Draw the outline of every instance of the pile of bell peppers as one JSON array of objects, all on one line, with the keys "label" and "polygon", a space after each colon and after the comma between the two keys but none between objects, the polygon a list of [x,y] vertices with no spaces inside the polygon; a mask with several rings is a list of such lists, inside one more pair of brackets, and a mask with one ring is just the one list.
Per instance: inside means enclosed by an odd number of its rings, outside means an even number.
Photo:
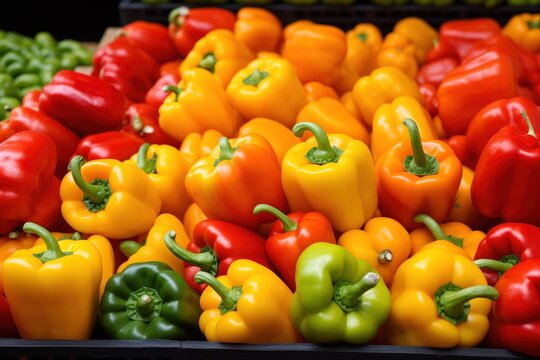
[{"label": "pile of bell peppers", "polygon": [[347,31],[305,20],[282,27],[280,20],[264,9],[244,7],[236,14],[218,8],[175,9],[169,27],[140,21],[126,25],[123,35],[95,52],[92,76],[67,70],[58,72],[40,93],[30,93],[0,126],[0,337],[89,340],[97,332],[113,339],[207,340],[228,343],[371,343],[442,348],[492,346],[538,356],[538,274],[540,270],[540,140],[540,40],[537,15],[519,14],[502,27],[489,18],[447,21],[438,31],[420,18],[404,18],[384,37],[374,24],[362,23]]}]

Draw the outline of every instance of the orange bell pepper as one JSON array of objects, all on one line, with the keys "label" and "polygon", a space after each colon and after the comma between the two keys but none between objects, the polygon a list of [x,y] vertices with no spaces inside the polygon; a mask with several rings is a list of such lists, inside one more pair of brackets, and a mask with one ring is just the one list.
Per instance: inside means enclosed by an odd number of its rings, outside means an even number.
[{"label": "orange bell pepper", "polygon": [[304,89],[307,95],[308,101],[315,101],[320,99],[324,97],[329,97],[335,99],[339,99],[339,97],[335,90],[331,87],[325,85],[319,82],[309,82],[304,85]]},{"label": "orange bell pepper", "polygon": [[347,41],[347,52],[345,62],[359,77],[369,75],[376,67],[376,57],[381,48],[382,42],[382,36],[380,31],[375,25],[368,23],[361,23],[356,25],[353,29],[348,31],[346,35]]},{"label": "orange bell pepper", "polygon": [[365,124],[354,101],[352,91],[348,91],[350,92],[347,92],[341,96],[340,100],[350,113]]},{"label": "orange bell pepper", "polygon": [[453,222],[460,222],[472,227],[478,227],[484,225],[486,221],[486,219],[482,217],[472,202],[471,195],[471,188],[474,175],[474,171],[463,165],[463,174],[453,208],[447,220]]},{"label": "orange bell pepper", "polygon": [[540,14],[521,13],[513,16],[504,27],[502,30],[503,34],[509,37],[519,45],[533,53],[537,53],[540,52]]},{"label": "orange bell pepper", "polygon": [[359,77],[355,71],[351,69],[349,65],[344,62],[339,68],[339,73],[337,81],[334,85],[334,89],[336,90],[339,95],[343,94],[352,90],[355,84]]},{"label": "orange bell pepper", "polygon": [[190,158],[193,163],[203,157],[208,156],[211,154],[215,146],[217,146],[219,138],[223,136],[218,130],[210,129],[201,134],[199,133],[191,133],[185,137],[180,147],[180,152],[184,154]]},{"label": "orange bell pepper", "polygon": [[437,30],[424,20],[417,17],[407,17],[397,22],[394,27],[393,32],[401,35],[407,38],[415,46],[415,58],[420,65],[424,63],[426,59],[428,51],[433,47],[438,35]]},{"label": "orange bell pepper", "polygon": [[416,53],[416,46],[411,42],[407,36],[394,32],[390,32],[384,39],[383,44],[382,42],[381,50],[388,49],[398,49],[416,61],[415,55]]},{"label": "orange bell pepper", "polygon": [[243,43],[255,54],[257,54],[262,51],[277,52],[280,44],[282,29],[281,23],[275,15],[269,11],[262,8],[254,7],[242,7],[237,13],[237,19],[234,26],[234,33],[236,38]]},{"label": "orange bell pepper", "polygon": [[413,79],[415,79],[418,72],[418,65],[415,58],[402,50],[398,48],[383,48],[378,54],[376,59],[377,67],[383,67],[387,66],[394,67],[399,69],[408,76]]},{"label": "orange bell pepper", "polygon": [[200,222],[204,220],[209,219],[202,210],[196,203],[192,203],[185,212],[183,220],[183,224],[187,235],[190,240],[194,239],[193,238],[193,231],[196,225]]},{"label": "orange bell pepper", "polygon": [[0,237],[0,295],[1,297],[4,293],[2,277],[2,265],[3,261],[16,251],[20,249],[28,249],[34,246],[34,243],[37,238],[38,237],[34,235],[29,233],[23,232],[11,232],[6,236]]}]

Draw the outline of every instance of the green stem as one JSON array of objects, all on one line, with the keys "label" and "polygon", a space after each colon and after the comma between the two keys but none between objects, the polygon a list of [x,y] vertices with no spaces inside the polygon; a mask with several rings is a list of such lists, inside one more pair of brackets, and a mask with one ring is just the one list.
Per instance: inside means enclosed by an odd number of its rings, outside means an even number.
[{"label": "green stem", "polygon": [[[499,293],[494,287],[486,285],[481,285],[469,287],[464,289],[460,289],[451,283],[446,285],[440,290],[436,296],[436,301],[440,315],[448,320],[453,322],[456,324],[466,321],[470,306],[469,301],[478,298],[486,298],[492,300],[498,299]],[[451,288],[444,288],[447,286],[451,286]]]},{"label": "green stem", "polygon": [[119,246],[119,250],[128,258],[135,254],[143,245],[135,241],[122,241]]},{"label": "green stem", "polygon": [[186,6],[182,6],[172,10],[169,14],[168,19],[169,23],[173,23],[174,24],[178,27],[182,27],[183,26],[185,17],[189,14],[189,8],[185,7]]},{"label": "green stem", "polygon": [[261,81],[269,76],[269,73],[265,71],[260,71],[257,69],[242,81],[246,85],[258,86],[258,85]]},{"label": "green stem", "polygon": [[538,21],[527,21],[528,28],[532,30],[533,29],[539,29],[540,27],[540,20],[536,20]]},{"label": "green stem", "polygon": [[183,91],[184,90],[172,84],[164,87],[163,90],[165,92],[173,92],[175,95],[175,100],[173,101],[178,101],[178,99],[180,95]]},{"label": "green stem", "polygon": [[18,239],[19,233],[18,231],[12,231],[8,234],[8,238],[12,240]]},{"label": "green stem", "polygon": [[215,67],[217,60],[213,52],[210,52],[205,54],[198,64],[198,67],[205,69],[213,73],[215,72]]},{"label": "green stem", "polygon": [[357,38],[364,43],[366,43],[368,39],[368,35],[366,33],[362,32],[357,35]]},{"label": "green stem", "polygon": [[254,214],[258,214],[261,212],[267,212],[273,215],[283,224],[283,228],[284,232],[295,231],[297,228],[297,223],[290,218],[278,209],[270,205],[266,204],[258,204],[253,211]]},{"label": "green stem", "polygon": [[200,284],[204,283],[211,287],[222,299],[219,308],[222,314],[232,311],[236,310],[237,303],[241,295],[241,287],[234,287],[231,289],[228,288],[209,273],[202,271],[200,271],[195,274],[194,278],[196,282]]},{"label": "green stem", "polygon": [[165,243],[168,249],[178,258],[188,263],[199,267],[203,270],[211,273],[211,275],[217,275],[217,270],[219,262],[213,250],[207,247],[203,248],[200,253],[194,253],[187,250],[178,245],[175,240],[176,235],[175,231],[169,231],[165,236]]},{"label": "green stem", "polygon": [[305,155],[309,162],[316,164],[324,164],[338,161],[343,151],[335,146],[331,146],[328,136],[320,126],[312,122],[299,122],[292,129],[295,136],[300,137],[303,135],[304,131],[308,130],[312,132],[317,142],[317,147],[314,147]]},{"label": "green stem", "polygon": [[369,272],[359,281],[352,284],[347,281],[338,281],[334,286],[334,300],[344,312],[349,312],[357,310],[360,303],[360,299],[363,294],[376,286],[379,280],[378,274],[374,272]]},{"label": "green stem", "polygon": [[383,249],[379,254],[378,261],[381,263],[390,263],[393,259],[393,254],[391,250],[389,249]]},{"label": "green stem", "polygon": [[85,163],[85,159],[82,156],[78,155],[72,158],[70,162],[68,167],[72,174],[74,180],[76,184],[79,188],[88,198],[90,202],[96,205],[101,205],[105,203],[108,199],[107,192],[108,192],[105,185],[91,184],[86,181],[83,177],[81,171],[81,166]]},{"label": "green stem", "polygon": [[237,147],[232,147],[228,138],[226,137],[221,137],[219,140],[218,145],[219,143],[220,152],[218,158],[214,161],[214,166],[217,166],[221,161],[226,160],[231,160],[235,151],[236,151]]},{"label": "green stem", "polygon": [[415,216],[414,220],[419,223],[423,223],[430,231],[435,239],[436,240],[446,240],[452,242],[455,246],[463,247],[463,240],[464,239],[445,234],[438,223],[434,219],[428,215],[424,214],[420,214]]},{"label": "green stem", "polygon": [[438,161],[433,157],[425,153],[423,147],[418,127],[414,120],[408,118],[402,123],[407,127],[413,152],[413,156],[408,156],[406,157],[404,166],[407,171],[411,173],[420,176],[437,174],[439,167]]},{"label": "green stem", "polygon": [[142,131],[143,127],[143,123],[140,117],[138,116],[134,116],[131,122],[131,125],[135,132],[136,131],[138,133]]},{"label": "green stem", "polygon": [[514,266],[512,264],[499,261],[491,259],[478,259],[473,262],[480,268],[485,268],[487,269],[496,271],[500,273],[503,273],[507,271]]},{"label": "green stem", "polygon": [[534,128],[530,119],[526,113],[525,110],[521,110],[521,114],[524,119],[526,122],[528,127],[528,131],[527,135],[533,136],[533,137],[537,138]]},{"label": "green stem", "polygon": [[137,160],[137,166],[141,169],[147,174],[154,174],[156,171],[156,166],[157,156],[156,152],[151,159],[148,159],[147,156],[150,145],[149,143],[145,143],[140,146],[138,151]]},{"label": "green stem", "polygon": [[154,303],[152,297],[147,294],[143,294],[137,301],[136,306],[137,311],[140,315],[145,316],[146,316],[154,312]]},{"label": "green stem", "polygon": [[32,233],[37,235],[42,238],[47,248],[45,252],[38,254],[33,254],[44,263],[53,260],[57,259],[64,256],[69,255],[69,253],[64,253],[61,249],[58,242],[52,234],[46,229],[34,223],[26,222],[23,226],[23,230],[28,233]]}]

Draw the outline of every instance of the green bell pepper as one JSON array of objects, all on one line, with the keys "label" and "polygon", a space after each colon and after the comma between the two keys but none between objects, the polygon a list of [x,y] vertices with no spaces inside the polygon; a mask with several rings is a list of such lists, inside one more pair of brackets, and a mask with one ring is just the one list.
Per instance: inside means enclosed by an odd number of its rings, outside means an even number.
[{"label": "green bell pepper", "polygon": [[383,281],[379,281],[379,276],[374,268],[367,262],[356,258],[347,250],[339,245],[320,242],[306,248],[299,258],[296,267],[296,291],[293,296],[290,309],[291,318],[295,326],[308,341],[318,343],[333,343],[341,341],[356,344],[364,344],[373,339],[379,328],[386,320],[390,312],[391,302],[390,292]]},{"label": "green bell pepper", "polygon": [[199,318],[202,312],[199,303],[199,295],[189,287],[181,275],[175,272],[167,265],[161,262],[146,262],[129,265],[122,272],[112,276],[107,283],[101,299],[101,323],[106,334],[110,337],[116,339],[153,339],[186,340],[203,339],[198,324]]},{"label": "green bell pepper", "polygon": [[34,40],[37,45],[43,48],[47,48],[51,49],[52,48],[56,48],[57,44],[56,40],[50,33],[46,32],[40,32],[35,35]]}]

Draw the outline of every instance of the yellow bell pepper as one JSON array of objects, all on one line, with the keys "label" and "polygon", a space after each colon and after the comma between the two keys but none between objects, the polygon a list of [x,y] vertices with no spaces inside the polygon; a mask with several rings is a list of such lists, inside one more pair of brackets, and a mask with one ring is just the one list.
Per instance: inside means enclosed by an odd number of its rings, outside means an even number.
[{"label": "yellow bell pepper", "polygon": [[393,219],[384,217],[371,218],[367,223],[362,230],[356,229],[345,232],[338,238],[338,244],[348,250],[358,259],[362,259],[370,263],[378,272],[383,278],[385,283],[389,286],[392,282],[395,273],[398,268],[409,256],[411,248],[411,240],[409,234],[406,229]]},{"label": "yellow bell pepper", "polygon": [[382,67],[373,71],[371,75],[360,78],[356,83],[353,89],[353,99],[365,123],[371,126],[375,112],[382,104],[390,103],[399,96],[410,96],[421,102],[421,96],[418,86],[415,81],[409,77],[399,69],[392,67]]},{"label": "yellow bell pepper", "polygon": [[415,79],[418,72],[418,65],[415,58],[413,56],[409,55],[402,50],[397,48],[383,48],[378,54],[376,59],[377,63],[377,67],[394,67],[400,70],[412,79]]},{"label": "yellow bell pepper", "polygon": [[232,104],[246,120],[258,117],[272,118],[288,127],[292,127],[297,114],[308,101],[301,82],[292,65],[286,59],[256,59],[246,67],[235,74],[227,87],[227,94]]},{"label": "yellow bell pepper", "polygon": [[367,145],[363,142],[342,134],[334,134],[328,135],[315,123],[299,123],[294,126],[293,131],[296,136],[302,136],[307,129],[315,135],[305,142],[296,145],[289,150],[282,161],[282,181],[286,196],[292,211],[318,211],[326,215],[335,230],[343,232],[361,227],[367,220],[371,218],[377,206],[377,188],[374,165]]},{"label": "yellow bell pepper", "polygon": [[193,239],[193,231],[196,225],[200,222],[204,220],[209,219],[202,210],[196,203],[192,203],[188,208],[184,214],[183,223],[185,231],[189,239]]},{"label": "yellow bell pepper", "polygon": [[265,138],[269,143],[273,149],[280,165],[286,152],[293,146],[301,142],[291,131],[291,130],[280,123],[271,119],[261,118],[255,118],[242,125],[238,132],[238,136],[240,137],[251,134],[256,134]]},{"label": "yellow bell pepper", "polygon": [[36,233],[43,238],[46,244],[16,251],[3,262],[3,280],[5,293],[21,338],[34,339],[82,340],[90,338],[94,325],[99,303],[99,291],[103,268],[100,252],[90,241],[75,241],[67,240],[59,242],[45,229],[33,223],[26,223],[23,227],[24,231]]},{"label": "yellow bell pepper", "polygon": [[393,32],[405,36],[415,47],[415,55],[417,62],[421,65],[425,62],[428,51],[433,47],[438,35],[437,30],[424,20],[417,17],[407,17],[397,22],[394,27]]},{"label": "yellow bell pepper", "polygon": [[[345,106],[338,100],[330,98],[322,98],[318,100],[310,102],[299,112],[296,123],[309,122],[313,122],[320,126],[326,133],[332,133],[348,135],[354,139],[360,140],[369,146],[370,137],[368,132],[363,124],[347,110]],[[311,132],[305,131],[303,138],[306,139],[313,135]]]},{"label": "yellow bell pepper", "polygon": [[207,340],[213,342],[236,343],[288,343],[301,341],[301,337],[294,327],[289,314],[289,309],[293,294],[281,279],[269,269],[251,260],[242,259],[232,262],[226,274],[215,279],[211,274],[200,271],[195,276],[195,280],[200,283],[205,283],[209,285],[203,292],[200,298],[200,305],[203,311],[199,321],[199,325]]},{"label": "yellow bell pepper", "polygon": [[347,41],[347,52],[345,62],[359,77],[369,75],[376,67],[376,57],[381,48],[382,42],[382,36],[380,30],[374,25],[370,23],[360,23],[346,33]]},{"label": "yellow bell pepper", "polygon": [[418,127],[422,140],[437,140],[438,136],[429,113],[421,104],[417,99],[409,96],[399,96],[392,103],[380,105],[373,117],[371,143],[371,152],[375,163],[381,155],[397,143],[409,141],[409,134],[406,127],[403,125],[403,121],[408,118],[414,119]]},{"label": "yellow bell pepper", "polygon": [[337,93],[341,95],[352,90],[356,82],[360,77],[348,64],[344,62],[339,67],[339,71],[337,80],[333,86]]},{"label": "yellow bell pepper", "polygon": [[506,24],[502,30],[502,34],[507,36],[527,50],[533,53],[537,53],[540,52],[540,13],[533,14],[529,13],[521,13],[513,16]]},{"label": "yellow bell pepper", "polygon": [[171,214],[181,219],[183,214],[192,201],[187,192],[184,185],[184,179],[193,161],[174,147],[165,144],[161,145],[151,145],[147,143],[140,146],[139,152],[124,162],[139,168],[144,171],[158,190],[161,198],[161,212]]},{"label": "yellow bell pepper", "polygon": [[217,29],[208,33],[196,43],[192,50],[188,54],[180,66],[180,72],[182,79],[186,71],[197,68],[202,68],[213,74],[224,89],[227,86],[235,73],[246,66],[254,57],[249,48],[236,38],[232,31],[225,29]]},{"label": "yellow bell pepper", "polygon": [[202,133],[210,129],[214,129],[226,136],[232,136],[240,124],[241,119],[238,113],[230,103],[224,90],[216,79],[209,73],[201,69],[194,69],[183,73],[182,80],[177,87],[172,86],[168,87],[171,91],[159,109],[159,125],[166,133],[178,141],[182,141],[189,134],[193,132]]},{"label": "yellow bell pepper", "polygon": [[447,220],[453,222],[460,222],[472,227],[480,227],[486,223],[486,219],[482,217],[472,202],[471,195],[471,188],[474,175],[474,171],[467,167],[463,166],[462,176],[455,202],[451,212]]},{"label": "yellow bell pepper", "polygon": [[136,263],[151,261],[159,261],[168,265],[179,274],[183,274],[184,265],[183,261],[177,258],[166,246],[164,240],[166,234],[172,230],[176,233],[175,242],[185,249],[189,241],[188,237],[182,224],[178,218],[170,214],[161,214],[156,219],[155,223],[147,234],[145,242],[142,246],[138,243],[130,241],[123,242],[120,246],[121,250],[129,256],[128,260],[118,267],[117,272],[121,272],[129,265]]},{"label": "yellow bell pepper", "polygon": [[400,50],[407,55],[411,56],[415,61],[416,46],[410,41],[408,37],[398,33],[394,32],[390,32],[390,33],[386,35],[382,44],[382,49],[391,49],[391,48]]},{"label": "yellow bell pepper", "polygon": [[218,144],[219,138],[223,136],[218,130],[210,129],[205,131],[201,134],[196,132],[188,134],[184,139],[180,147],[180,152],[184,154],[190,158],[192,163],[194,163],[202,157],[209,156],[212,152],[215,146]]},{"label": "yellow bell pepper", "polygon": [[364,122],[354,101],[352,91],[348,91],[350,92],[347,92],[341,96],[340,100],[345,107],[355,118],[359,119],[362,123],[366,125],[370,125]]},{"label": "yellow bell pepper", "polygon": [[482,272],[470,259],[436,248],[429,248],[421,251],[404,262],[396,272],[391,289],[392,307],[385,331],[390,344],[406,346],[422,346],[444,348],[449,348],[458,346],[471,347],[480,343],[489,329],[488,315],[493,301],[499,297],[496,289],[486,285],[487,282]]},{"label": "yellow bell pepper", "polygon": [[16,251],[22,249],[27,249],[33,247],[36,239],[36,236],[32,234],[27,234],[23,232],[15,231],[10,233],[6,236],[0,238],[0,296],[4,295],[3,285],[2,278],[2,264],[4,260]]},{"label": "yellow bell pepper", "polygon": [[132,237],[148,231],[161,209],[161,201],[159,193],[155,186],[142,170],[114,159],[94,160],[84,163],[84,159],[80,156],[75,156],[70,163],[70,171],[63,178],[60,189],[61,207],[62,216],[71,227],[80,232],[100,235],[114,239],[123,239]]}]

